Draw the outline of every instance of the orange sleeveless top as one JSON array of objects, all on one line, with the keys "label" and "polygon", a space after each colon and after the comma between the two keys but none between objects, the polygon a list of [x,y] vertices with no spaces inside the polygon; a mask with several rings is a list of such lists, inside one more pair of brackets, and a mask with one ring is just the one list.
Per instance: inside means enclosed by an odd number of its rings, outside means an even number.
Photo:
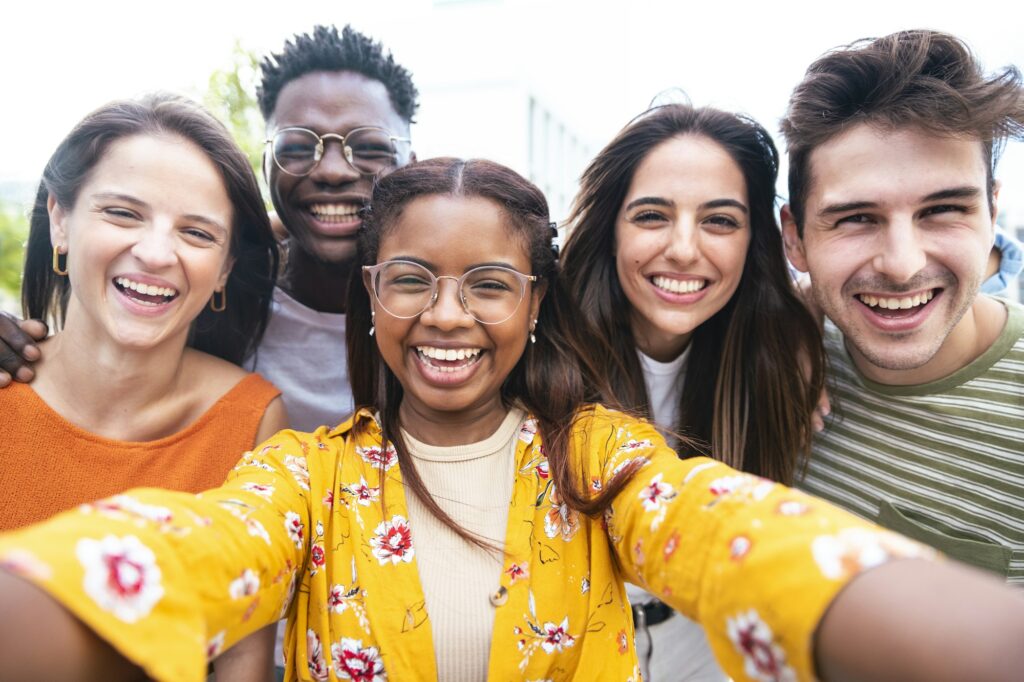
[{"label": "orange sleeveless top", "polygon": [[27,385],[16,382],[0,391],[0,532],[31,524],[86,502],[111,495],[133,487],[147,486],[197,492],[221,485],[240,456],[254,445],[259,425],[269,402],[281,392],[257,374],[247,375],[188,427],[170,436],[147,442],[117,441],[93,434],[63,419]]}]

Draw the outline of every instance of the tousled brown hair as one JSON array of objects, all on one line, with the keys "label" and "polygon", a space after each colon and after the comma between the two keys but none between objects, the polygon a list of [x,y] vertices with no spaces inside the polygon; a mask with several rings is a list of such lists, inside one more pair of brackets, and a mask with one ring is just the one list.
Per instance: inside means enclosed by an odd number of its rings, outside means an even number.
[{"label": "tousled brown hair", "polygon": [[951,34],[927,30],[911,30],[894,33],[881,38],[860,40],[822,56],[809,67],[802,82],[795,88],[781,126],[789,153],[789,201],[798,232],[802,238],[806,201],[812,179],[810,157],[814,149],[857,124],[867,123],[887,129],[912,126],[940,136],[969,136],[980,140],[988,175],[987,190],[991,207],[993,198],[994,170],[1006,139],[1024,136],[1024,96],[1019,69],[1011,65],[988,77],[966,44]]},{"label": "tousled brown hair", "polygon": [[[677,425],[659,425],[710,443],[711,454],[733,467],[790,483],[812,434],[811,415],[823,384],[824,356],[818,326],[794,294],[785,259],[774,203],[779,154],[765,129],[749,118],[713,109],[672,103],[652,109],[631,122],[597,156],[587,168],[569,220],[571,229],[563,266],[567,284],[588,323],[599,333],[583,342],[584,352],[601,366],[613,394],[605,397],[650,415],[649,401],[630,320],[631,308],[616,274],[615,222],[637,168],[655,147],[673,138],[690,135],[707,138],[721,146],[739,166],[745,178],[750,212],[751,237],[738,290],[724,307],[693,332]],[[808,362],[806,375],[800,360]]]},{"label": "tousled brown hair", "polygon": [[[521,406],[536,418],[552,478],[564,504],[587,515],[601,513],[634,472],[640,461],[622,471],[596,496],[587,495],[586,474],[578,478],[577,462],[570,461],[570,440],[575,420],[583,407],[609,391],[595,387],[597,371],[584,360],[578,348],[579,330],[584,327],[563,286],[553,242],[546,198],[538,188],[512,170],[491,161],[438,158],[407,165],[378,180],[358,238],[358,262],[362,265],[376,265],[381,240],[396,223],[404,207],[418,198],[437,195],[489,199],[502,209],[510,233],[527,247],[532,271],[547,288],[538,313],[536,343],[530,343],[501,387],[504,404]],[[355,267],[349,284],[347,340],[351,384],[356,408],[367,407],[379,413],[384,444],[393,443],[401,463],[404,482],[431,513],[466,540],[479,546],[494,549],[490,544],[456,524],[430,496],[402,439],[399,411],[404,389],[381,357],[375,340],[368,335],[371,324],[371,299],[361,280],[361,268]]]}]

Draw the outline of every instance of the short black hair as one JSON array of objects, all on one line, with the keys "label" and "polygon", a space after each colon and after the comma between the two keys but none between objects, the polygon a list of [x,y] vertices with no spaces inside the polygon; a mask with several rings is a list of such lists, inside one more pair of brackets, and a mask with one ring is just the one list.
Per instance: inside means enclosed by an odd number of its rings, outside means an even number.
[{"label": "short black hair", "polygon": [[265,57],[261,64],[262,81],[257,88],[257,98],[264,119],[268,120],[274,110],[281,90],[289,82],[308,73],[320,71],[352,71],[381,82],[387,90],[391,104],[402,119],[411,124],[418,107],[418,92],[407,69],[396,63],[390,52],[386,53],[380,43],[346,25],[339,34],[337,27],[316,25],[311,33],[297,34],[287,41],[282,51]]}]

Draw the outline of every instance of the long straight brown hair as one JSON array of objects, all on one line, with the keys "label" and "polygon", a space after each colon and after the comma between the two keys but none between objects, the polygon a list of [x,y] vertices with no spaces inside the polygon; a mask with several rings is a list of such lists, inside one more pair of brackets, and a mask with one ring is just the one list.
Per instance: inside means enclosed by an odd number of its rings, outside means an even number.
[{"label": "long straight brown hair", "polygon": [[662,425],[710,444],[710,454],[733,467],[791,484],[801,456],[807,453],[812,432],[811,417],[823,384],[824,360],[820,329],[795,294],[788,272],[774,206],[779,154],[767,131],[751,119],[714,109],[675,104],[653,108],[630,123],[599,153],[586,170],[569,221],[571,229],[563,264],[566,283],[588,324],[599,332],[580,344],[592,362],[603,368],[614,399],[651,417],[649,402],[630,317],[633,309],[616,277],[615,221],[638,166],[655,147],[677,136],[702,136],[720,145],[740,167],[746,182],[750,210],[751,238],[738,289],[727,304],[693,332],[677,425]]},{"label": "long straight brown hair", "polygon": [[[408,165],[379,180],[374,189],[370,209],[366,209],[358,243],[358,262],[362,265],[376,264],[381,240],[395,224],[403,208],[416,199],[434,195],[482,198],[493,202],[503,211],[513,243],[518,240],[527,247],[532,273],[546,289],[539,310],[535,343],[530,343],[500,389],[504,404],[522,406],[537,420],[552,479],[563,502],[576,511],[592,515],[602,512],[642,462],[638,461],[623,470],[596,496],[587,495],[587,473],[570,460],[571,436],[582,407],[611,392],[609,387],[597,386],[601,374],[581,352],[579,341],[589,335],[578,331],[586,326],[573,306],[561,280],[546,199],[537,187],[510,169],[491,161],[438,158]],[[379,413],[384,445],[394,444],[401,466],[403,481],[431,513],[466,540],[481,547],[496,549],[491,544],[456,524],[431,497],[402,438],[399,410],[404,388],[381,357],[375,339],[368,335],[371,324],[371,297],[362,283],[360,267],[355,267],[349,283],[347,337],[349,368],[355,406],[369,408]]]}]

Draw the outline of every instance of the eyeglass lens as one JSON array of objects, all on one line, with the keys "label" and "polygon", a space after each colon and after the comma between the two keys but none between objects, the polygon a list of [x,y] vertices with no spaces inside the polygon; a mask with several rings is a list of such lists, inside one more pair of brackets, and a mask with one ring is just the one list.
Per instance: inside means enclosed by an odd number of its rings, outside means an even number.
[{"label": "eyeglass lens", "polygon": [[[326,151],[326,145],[342,142],[334,136],[325,138],[321,147],[321,138],[311,131],[299,129],[286,129],[276,133],[271,144],[275,161],[283,171],[297,175],[305,175],[312,172]],[[393,166],[396,161],[396,150],[394,142],[386,130],[371,128],[358,128],[351,131],[345,136],[343,153],[350,164],[359,171],[368,174],[373,174]]]},{"label": "eyeglass lens", "polygon": [[[498,267],[480,267],[468,271],[461,279],[460,298],[468,312],[478,321],[487,324],[495,324],[505,321],[514,314],[525,294],[525,286],[520,274],[510,269]],[[417,264],[404,262],[392,262],[384,265],[376,274],[374,289],[380,305],[390,314],[404,319],[419,315],[431,306],[435,287],[439,286],[437,279],[429,270]]]}]

